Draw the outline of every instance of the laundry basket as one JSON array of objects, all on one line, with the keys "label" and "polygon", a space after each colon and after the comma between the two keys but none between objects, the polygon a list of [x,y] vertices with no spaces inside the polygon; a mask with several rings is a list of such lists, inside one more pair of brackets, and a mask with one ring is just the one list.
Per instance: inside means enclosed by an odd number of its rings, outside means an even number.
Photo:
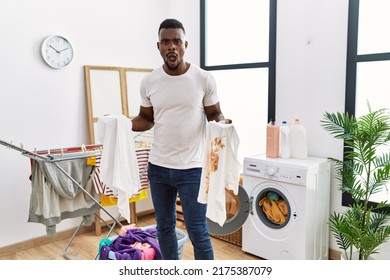
[{"label": "laundry basket", "polygon": [[[178,259],[180,260],[182,257],[183,252],[183,248],[186,243],[188,240],[188,235],[183,231],[177,228],[176,227],[176,231],[178,246]],[[108,255],[108,259],[111,260],[116,260],[115,253],[112,251],[110,251]],[[151,226],[142,227],[141,229],[145,230],[150,229],[155,229],[156,227],[156,225],[149,225]],[[111,242],[115,242],[113,241],[119,236],[113,236],[108,238]]]}]

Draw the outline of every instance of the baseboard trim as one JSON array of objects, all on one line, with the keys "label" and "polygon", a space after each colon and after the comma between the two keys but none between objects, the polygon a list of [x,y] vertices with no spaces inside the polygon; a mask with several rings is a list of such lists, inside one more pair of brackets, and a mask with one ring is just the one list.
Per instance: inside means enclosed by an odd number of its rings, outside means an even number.
[{"label": "baseboard trim", "polygon": [[[53,236],[49,237],[50,236],[43,236],[34,238],[24,241],[3,247],[0,248],[0,257],[11,254],[9,252],[16,252],[36,247],[37,246],[43,245],[61,240],[68,238],[71,238],[77,227],[63,231],[57,233]],[[80,228],[78,234],[81,234],[93,231],[95,230],[94,224],[88,226],[84,226]]]}]

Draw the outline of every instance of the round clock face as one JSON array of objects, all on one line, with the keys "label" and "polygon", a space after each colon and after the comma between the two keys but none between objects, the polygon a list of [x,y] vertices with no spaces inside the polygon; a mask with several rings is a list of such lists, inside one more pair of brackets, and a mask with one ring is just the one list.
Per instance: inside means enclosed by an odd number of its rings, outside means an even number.
[{"label": "round clock face", "polygon": [[63,68],[69,65],[72,61],[74,57],[74,52],[72,44],[65,38],[61,36],[48,36],[43,42],[41,46],[41,53],[44,60],[48,65],[56,69]]}]

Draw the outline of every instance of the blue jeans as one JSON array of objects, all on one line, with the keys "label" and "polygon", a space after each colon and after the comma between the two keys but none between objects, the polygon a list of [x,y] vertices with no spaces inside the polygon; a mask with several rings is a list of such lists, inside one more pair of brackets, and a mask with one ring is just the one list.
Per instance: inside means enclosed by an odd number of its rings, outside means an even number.
[{"label": "blue jeans", "polygon": [[154,165],[149,162],[148,169],[148,175],[150,183],[150,187],[156,218],[159,246],[165,260],[178,260],[178,246],[176,232],[176,201],[177,195],[179,195],[182,207],[185,225],[194,250],[194,258],[197,260],[210,260],[214,259],[214,255],[209,233],[205,214],[207,205],[197,202],[197,200],[200,184],[201,172],[201,168],[195,168],[183,170],[166,168]]}]

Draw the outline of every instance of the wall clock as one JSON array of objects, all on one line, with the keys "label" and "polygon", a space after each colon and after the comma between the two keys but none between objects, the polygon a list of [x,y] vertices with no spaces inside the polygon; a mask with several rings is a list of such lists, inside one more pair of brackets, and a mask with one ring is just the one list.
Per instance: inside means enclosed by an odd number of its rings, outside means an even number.
[{"label": "wall clock", "polygon": [[66,38],[62,36],[56,35],[46,37],[42,43],[41,48],[41,54],[43,59],[50,67],[54,68],[59,69],[63,68],[67,66],[73,61],[74,57],[74,50],[72,45],[70,41]]}]

